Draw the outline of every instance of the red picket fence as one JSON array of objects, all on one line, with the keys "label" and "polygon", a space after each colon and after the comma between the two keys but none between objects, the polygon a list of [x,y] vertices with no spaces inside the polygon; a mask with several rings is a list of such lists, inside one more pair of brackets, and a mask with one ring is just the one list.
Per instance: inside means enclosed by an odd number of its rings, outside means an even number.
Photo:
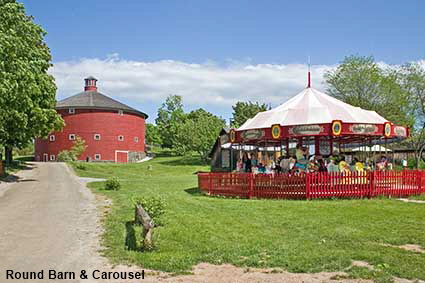
[{"label": "red picket fence", "polygon": [[417,170],[406,170],[402,171],[388,171],[382,172],[378,171],[370,172],[345,174],[337,173],[278,174],[227,173],[198,173],[198,186],[202,191],[211,195],[218,195],[248,198],[275,198],[298,199],[329,198],[356,198],[373,197],[382,195],[384,196],[403,197],[425,193],[425,171]]}]

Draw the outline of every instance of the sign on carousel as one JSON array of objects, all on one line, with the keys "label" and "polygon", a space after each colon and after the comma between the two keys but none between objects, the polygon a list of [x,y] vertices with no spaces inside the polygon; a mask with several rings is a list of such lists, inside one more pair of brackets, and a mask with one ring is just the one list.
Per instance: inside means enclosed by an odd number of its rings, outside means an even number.
[{"label": "sign on carousel", "polygon": [[265,133],[263,130],[256,129],[252,129],[252,130],[243,131],[241,135],[243,140],[256,140],[261,138],[264,137]]},{"label": "sign on carousel", "polygon": [[376,125],[370,124],[354,124],[349,127],[350,131],[355,134],[370,134],[375,133],[378,131],[378,127]]},{"label": "sign on carousel", "polygon": [[298,126],[295,126],[290,128],[289,130],[289,134],[292,135],[317,135],[323,132],[323,127],[319,125],[302,125]]},{"label": "sign on carousel", "polygon": [[389,122],[385,122],[387,123],[384,123],[384,136],[386,137],[390,137],[391,135],[391,124]]},{"label": "sign on carousel", "polygon": [[231,143],[234,143],[236,139],[236,133],[234,129],[231,129],[229,133],[229,139]]},{"label": "sign on carousel", "polygon": [[279,139],[281,135],[281,128],[279,124],[276,124],[271,127],[271,133],[273,138],[275,139]]},{"label": "sign on carousel", "polygon": [[405,127],[399,126],[395,126],[394,129],[394,134],[399,137],[407,137],[407,129]]},{"label": "sign on carousel", "polygon": [[332,135],[334,136],[338,136],[341,135],[342,131],[342,122],[339,120],[334,120],[332,123],[332,128],[331,126],[332,131]]}]

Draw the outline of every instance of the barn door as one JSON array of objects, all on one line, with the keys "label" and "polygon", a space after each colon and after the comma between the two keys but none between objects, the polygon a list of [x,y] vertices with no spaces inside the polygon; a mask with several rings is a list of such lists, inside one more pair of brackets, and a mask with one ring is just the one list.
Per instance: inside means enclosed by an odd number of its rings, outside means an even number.
[{"label": "barn door", "polygon": [[116,160],[114,161],[121,163],[127,163],[128,161],[128,151],[116,151]]}]

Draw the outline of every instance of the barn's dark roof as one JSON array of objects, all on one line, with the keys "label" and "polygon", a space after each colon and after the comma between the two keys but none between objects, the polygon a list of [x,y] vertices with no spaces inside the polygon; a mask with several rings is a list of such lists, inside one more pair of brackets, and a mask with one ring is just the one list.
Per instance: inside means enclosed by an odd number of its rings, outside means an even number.
[{"label": "barn's dark roof", "polygon": [[96,109],[117,110],[121,110],[133,113],[142,116],[146,119],[148,115],[144,113],[126,105],[111,98],[99,92],[95,91],[85,91],[72,96],[57,102],[56,109],[72,108],[83,109]]}]

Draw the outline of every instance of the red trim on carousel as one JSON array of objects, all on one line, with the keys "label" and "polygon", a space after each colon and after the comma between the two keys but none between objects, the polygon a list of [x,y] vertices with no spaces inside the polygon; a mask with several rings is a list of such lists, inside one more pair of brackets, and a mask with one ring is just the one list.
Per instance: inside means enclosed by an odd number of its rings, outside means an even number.
[{"label": "red trim on carousel", "polygon": [[[238,131],[235,129],[231,129],[229,135],[229,141],[233,143],[245,143],[247,144],[259,142],[259,141],[276,142],[287,139],[294,139],[306,137],[333,137],[346,140],[348,141],[361,139],[364,137],[385,137],[389,138],[404,137],[409,137],[409,128],[403,126],[390,124],[391,128],[390,136],[384,136],[385,124],[348,123],[345,123],[339,120],[336,120],[331,123],[323,124],[311,124],[305,125],[283,126],[276,124],[269,128],[254,129]],[[278,138],[272,136],[272,127],[280,126],[280,133]],[[333,131],[332,126],[336,123],[341,125],[340,131],[337,136]],[[234,140],[232,140],[232,132],[234,132]]]}]

